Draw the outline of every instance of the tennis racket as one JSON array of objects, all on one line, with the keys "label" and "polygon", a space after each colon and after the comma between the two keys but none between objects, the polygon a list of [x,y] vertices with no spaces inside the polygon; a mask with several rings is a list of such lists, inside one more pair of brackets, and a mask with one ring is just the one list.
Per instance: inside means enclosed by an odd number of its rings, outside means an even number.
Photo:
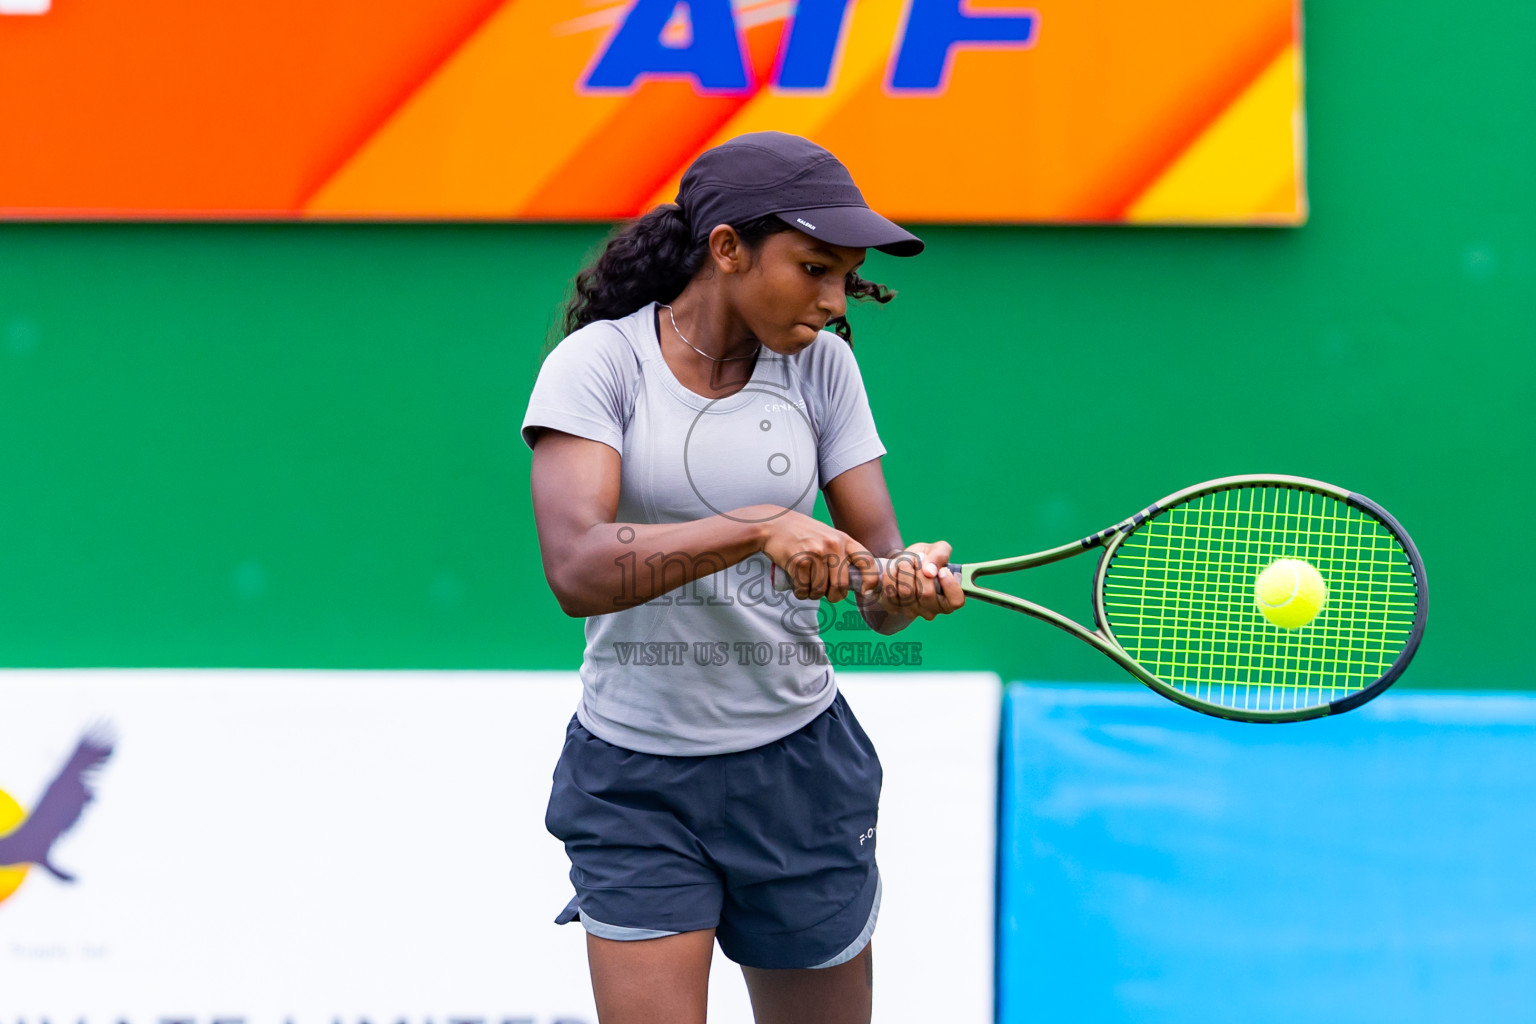
[{"label": "tennis racket", "polygon": [[[1362,496],[1322,482],[1297,477],[1251,475],[1218,479],[1180,490],[1115,525],[1060,547],[1016,557],[949,565],[967,596],[1043,620],[1094,646],[1156,692],[1186,707],[1223,718],[1253,722],[1299,721],[1351,710],[1381,693],[1403,673],[1419,646],[1428,610],[1423,560],[1406,532],[1381,506]],[[983,577],[1049,564],[1099,548],[1092,593],[1095,629],[1023,598],[980,586]],[[1279,559],[1302,559],[1315,568],[1327,586],[1327,599],[1310,623],[1286,630],[1265,619],[1255,600],[1255,582],[1259,574]],[[773,585],[788,590],[789,580],[778,572]]]}]

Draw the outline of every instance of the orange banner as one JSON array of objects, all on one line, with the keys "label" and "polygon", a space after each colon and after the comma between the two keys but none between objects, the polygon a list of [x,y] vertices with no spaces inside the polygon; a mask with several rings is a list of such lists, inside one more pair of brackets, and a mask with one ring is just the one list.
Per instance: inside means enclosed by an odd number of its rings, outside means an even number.
[{"label": "orange banner", "polygon": [[1096,0],[798,0],[433,0],[432,4],[346,0],[231,0],[213,5],[180,0],[0,0],[0,213],[12,217],[612,219],[635,215],[673,196],[680,173],[700,150],[739,133],[771,128],[806,135],[840,155],[874,207],[898,220],[960,222],[1301,223],[1305,218],[1298,0]]}]

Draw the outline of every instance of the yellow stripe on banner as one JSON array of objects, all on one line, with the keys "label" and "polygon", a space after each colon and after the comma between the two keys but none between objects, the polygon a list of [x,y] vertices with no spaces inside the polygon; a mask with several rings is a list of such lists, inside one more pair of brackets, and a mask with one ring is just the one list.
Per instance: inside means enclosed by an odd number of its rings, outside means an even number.
[{"label": "yellow stripe on banner", "polygon": [[1302,147],[1301,80],[1298,50],[1295,44],[1286,47],[1244,92],[1211,124],[1129,208],[1126,219],[1133,222],[1229,223],[1263,221],[1286,224],[1305,223],[1306,204],[1298,171]]}]

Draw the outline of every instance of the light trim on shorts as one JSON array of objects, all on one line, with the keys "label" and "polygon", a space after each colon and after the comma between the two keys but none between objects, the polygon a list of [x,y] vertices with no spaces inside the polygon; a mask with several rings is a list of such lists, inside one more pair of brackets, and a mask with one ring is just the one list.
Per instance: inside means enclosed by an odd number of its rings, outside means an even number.
[{"label": "light trim on shorts", "polygon": [[667,937],[679,934],[679,932],[612,925],[594,919],[584,911],[579,911],[579,918],[586,931],[600,938],[618,941],[635,941]]},{"label": "light trim on shorts", "polygon": [[863,929],[857,938],[840,952],[830,959],[820,964],[814,965],[811,969],[825,969],[838,966],[855,958],[871,940],[880,909],[882,889],[882,882],[877,869],[876,888],[869,917]]}]

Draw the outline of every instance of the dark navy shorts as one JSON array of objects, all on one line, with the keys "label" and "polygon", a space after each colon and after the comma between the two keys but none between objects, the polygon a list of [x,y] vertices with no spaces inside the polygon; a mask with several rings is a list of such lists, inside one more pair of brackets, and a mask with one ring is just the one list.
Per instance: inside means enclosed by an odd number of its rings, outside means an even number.
[{"label": "dark navy shorts", "polygon": [[741,965],[772,969],[831,967],[851,959],[869,943],[878,914],[881,887],[875,863],[875,832],[882,771],[874,749],[840,693],[826,711],[798,731],[773,743],[741,752],[703,757],[660,756],[630,751],[597,738],[572,718],[556,772],[545,824],[566,845],[576,896],[556,920],[563,924],[580,917],[589,933],[614,940],[647,939],[713,927],[724,954]]}]

